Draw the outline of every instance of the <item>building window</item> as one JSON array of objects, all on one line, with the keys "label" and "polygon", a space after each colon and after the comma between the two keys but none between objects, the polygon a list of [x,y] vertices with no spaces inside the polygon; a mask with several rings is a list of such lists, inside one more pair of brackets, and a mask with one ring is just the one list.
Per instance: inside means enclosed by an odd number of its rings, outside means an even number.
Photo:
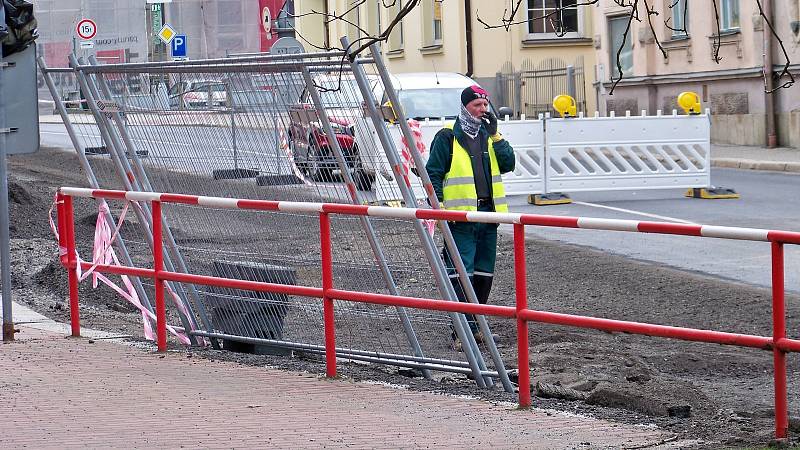
[{"label": "building window", "polygon": [[[389,39],[389,51],[402,50],[404,46],[403,25],[402,19],[392,30]],[[388,8],[388,18],[387,25],[393,21],[400,12],[403,6],[403,0],[395,0],[394,4]]]},{"label": "building window", "polygon": [[688,34],[688,23],[689,19],[688,12],[688,0],[667,0],[671,9],[672,22],[670,26],[673,37],[686,37]]},{"label": "building window", "polygon": [[738,30],[740,26],[739,0],[720,0],[720,31]]},{"label": "building window", "polygon": [[442,0],[433,0],[433,18],[432,22],[433,28],[433,42],[436,44],[441,44],[442,40]]},{"label": "building window", "polygon": [[425,0],[422,4],[423,31],[424,43],[426,47],[442,45],[442,0]]},{"label": "building window", "polygon": [[366,15],[367,19],[366,30],[371,36],[377,36],[382,32],[381,15],[381,0],[369,0],[366,4]]},{"label": "building window", "polygon": [[238,1],[216,1],[218,24],[222,26],[232,26],[241,27],[243,23],[242,4]]},{"label": "building window", "polygon": [[577,5],[577,0],[527,0],[527,16],[528,34],[530,38],[579,37],[579,13]]},{"label": "building window", "polygon": [[362,33],[361,31],[362,27],[360,6],[355,8],[353,8],[345,14],[345,18],[347,22],[347,35],[351,43],[362,37]]},{"label": "building window", "polygon": [[621,66],[623,73],[630,75],[633,68],[633,48],[632,44],[631,31],[629,30],[627,36],[624,34],[630,19],[627,15],[626,16],[610,17],[608,20],[609,40],[610,44],[609,49],[609,61],[611,68],[612,79],[620,77],[618,62]]}]

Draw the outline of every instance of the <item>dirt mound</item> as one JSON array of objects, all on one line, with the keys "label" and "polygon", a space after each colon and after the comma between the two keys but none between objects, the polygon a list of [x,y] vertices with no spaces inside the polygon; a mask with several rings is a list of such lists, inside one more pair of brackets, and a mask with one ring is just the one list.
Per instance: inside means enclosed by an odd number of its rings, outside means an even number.
[{"label": "dirt mound", "polygon": [[658,377],[645,383],[617,382],[600,384],[588,395],[585,401],[590,405],[597,405],[616,408],[621,408],[653,416],[689,418],[692,414],[713,412],[715,408],[710,399],[699,389],[689,383],[662,377]]},{"label": "dirt mound", "polygon": [[8,183],[9,197],[9,202],[24,205],[33,205],[35,200],[33,196],[29,192],[27,188],[20,183],[12,181]]}]

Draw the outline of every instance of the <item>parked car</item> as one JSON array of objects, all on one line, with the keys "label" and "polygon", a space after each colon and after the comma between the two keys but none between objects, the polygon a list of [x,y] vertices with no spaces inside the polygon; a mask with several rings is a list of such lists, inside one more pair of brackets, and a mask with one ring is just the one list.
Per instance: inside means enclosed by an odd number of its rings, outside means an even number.
[{"label": "parked car", "polygon": [[[333,76],[317,76],[315,82],[321,89],[320,95],[333,132],[358,189],[369,190],[374,182],[374,172],[371,174],[366,171],[355,140],[354,121],[360,116],[363,100],[353,78]],[[289,120],[288,141],[295,163],[300,171],[315,181],[333,181],[340,169],[331,145],[320,120],[319,111],[315,108],[309,93],[304,90],[297,103],[289,108]]]},{"label": "parked car", "polygon": [[[418,73],[401,73],[392,75],[392,83],[397,93],[407,118],[419,120],[429,119],[436,120],[443,118],[451,120],[457,117],[461,108],[460,96],[462,91],[467,87],[477,84],[474,80],[458,73],[442,72],[422,72]],[[496,109],[490,102],[490,109],[496,115],[500,116],[511,115],[511,110],[507,108]],[[389,101],[385,94],[382,98],[382,105]]]},{"label": "parked car", "polygon": [[[318,76],[314,80],[320,88],[320,95],[338,143],[359,190],[370,190],[378,172],[388,179],[392,177],[385,165],[385,155],[362,155],[357,140],[362,139],[377,139],[368,120],[364,120],[364,100],[352,76]],[[455,119],[460,111],[460,94],[464,88],[476,84],[474,80],[456,73],[429,73],[392,74],[391,79],[407,117],[419,120],[430,119]],[[332,181],[339,168],[327,137],[322,127],[318,113],[307,92],[303,91],[300,100],[289,109],[289,143],[297,168],[316,181]],[[389,102],[378,77],[370,74],[367,79],[371,85],[374,97],[384,104]],[[380,144],[365,145],[368,150],[374,151],[381,148]],[[500,114],[512,114],[501,108]],[[492,111],[498,113],[491,105]]]},{"label": "parked car", "polygon": [[229,106],[228,97],[228,90],[224,82],[217,80],[184,80],[176,83],[172,86],[168,92],[170,108],[181,109],[190,109],[213,108],[225,107]]}]

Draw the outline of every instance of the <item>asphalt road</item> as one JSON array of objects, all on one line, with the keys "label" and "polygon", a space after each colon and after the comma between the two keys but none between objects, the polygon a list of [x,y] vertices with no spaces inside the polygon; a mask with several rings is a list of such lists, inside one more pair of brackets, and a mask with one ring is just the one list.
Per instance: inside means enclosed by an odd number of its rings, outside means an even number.
[{"label": "asphalt road", "polygon": [[[684,198],[684,190],[653,190],[581,193],[572,194],[573,204],[538,207],[527,204],[525,196],[511,198],[512,211],[553,215],[659,221],[800,231],[800,175],[795,174],[727,169],[712,169],[712,184],[735,189],[743,198],[736,200],[705,200]],[[539,228],[529,227],[528,238],[554,240],[593,248],[636,259],[765,287],[771,286],[771,266],[770,245],[766,243],[704,238],[576,229]],[[208,171],[233,168],[232,141],[227,133],[211,127],[181,127],[180,131],[167,136],[153,136],[133,131],[139,148],[149,150],[148,162],[170,169],[198,173],[198,166]],[[265,144],[276,137],[267,131],[238,130],[237,135],[238,165],[243,168],[256,167],[272,173],[291,173],[288,165],[273,152],[265,152],[259,149],[274,147]],[[800,247],[785,246],[785,282],[787,290],[800,293]],[[43,145],[72,148],[63,126],[59,124],[41,124],[41,141]],[[80,126],[79,131],[90,141],[99,142],[99,134],[94,126]],[[167,154],[191,157],[173,160]],[[547,267],[542,267],[542,276],[548,276]]]},{"label": "asphalt road", "polygon": [[[151,164],[167,169],[193,173],[202,173],[206,172],[210,175],[213,170],[240,168],[257,168],[263,173],[280,174],[292,174],[291,169],[287,162],[275,152],[277,135],[270,130],[259,130],[237,129],[234,135],[229,128],[225,129],[205,126],[186,126],[167,128],[158,128],[159,133],[153,132],[151,128],[146,126],[128,126],[131,137],[139,151],[146,150]],[[63,148],[72,148],[72,144],[62,124],[40,124],[41,145]],[[75,125],[76,132],[87,146],[101,146],[99,129],[93,125]]]},{"label": "asphalt road", "polygon": [[[573,204],[538,207],[527,204],[525,197],[512,198],[511,209],[517,212],[567,216],[659,221],[796,231],[800,231],[800,176],[795,174],[729,169],[712,169],[713,185],[732,188],[741,194],[741,200],[706,200],[685,198],[683,189],[678,190],[628,191],[572,194]],[[769,243],[677,236],[590,230],[528,227],[529,237],[560,241],[590,247],[640,260],[648,261],[760,286],[771,286],[771,252]],[[785,249],[785,284],[788,291],[800,292],[800,246],[787,245]],[[546,276],[548,268],[542,267],[542,275]]]}]

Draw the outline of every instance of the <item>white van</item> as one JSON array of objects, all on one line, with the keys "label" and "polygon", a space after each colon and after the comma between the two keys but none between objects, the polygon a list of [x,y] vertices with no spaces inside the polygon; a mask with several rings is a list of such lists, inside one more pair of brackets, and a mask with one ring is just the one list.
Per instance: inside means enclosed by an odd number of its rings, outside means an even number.
[{"label": "white van", "polygon": [[[392,84],[397,91],[400,102],[407,118],[419,120],[430,119],[455,119],[458,115],[461,107],[460,98],[461,92],[467,87],[478,84],[473,80],[459,73],[450,73],[422,72],[420,73],[404,73],[392,75]],[[499,114],[494,105],[490,105],[492,112]],[[389,100],[384,96],[383,103]],[[502,113],[507,112],[501,107]],[[510,109],[506,114],[511,115]]]}]

